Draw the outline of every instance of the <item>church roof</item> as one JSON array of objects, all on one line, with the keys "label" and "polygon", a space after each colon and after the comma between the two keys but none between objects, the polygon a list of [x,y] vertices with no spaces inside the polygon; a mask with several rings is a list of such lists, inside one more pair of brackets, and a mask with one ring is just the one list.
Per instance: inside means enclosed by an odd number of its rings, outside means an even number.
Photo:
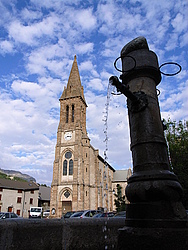
[{"label": "church roof", "polygon": [[130,176],[132,173],[131,174],[131,169],[127,169],[123,170],[116,170],[113,175],[113,182],[127,181],[127,180]]},{"label": "church roof", "polygon": [[109,163],[104,160],[104,158],[99,155],[98,154],[98,159],[102,162],[107,164],[110,169],[114,172],[116,171]]},{"label": "church roof", "polygon": [[84,95],[83,86],[81,84],[80,76],[77,63],[76,55],[75,54],[71,70],[68,81],[67,87],[65,87],[60,99],[61,100],[69,98],[77,97],[80,96],[86,105],[86,103]]}]

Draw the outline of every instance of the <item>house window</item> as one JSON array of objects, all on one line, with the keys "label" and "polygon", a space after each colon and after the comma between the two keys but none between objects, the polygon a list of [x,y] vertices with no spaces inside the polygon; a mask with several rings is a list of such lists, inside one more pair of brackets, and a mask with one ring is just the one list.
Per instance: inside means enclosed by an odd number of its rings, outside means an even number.
[{"label": "house window", "polygon": [[34,190],[31,190],[30,193],[33,194],[34,194]]},{"label": "house window", "polygon": [[22,193],[22,190],[18,190],[18,193]]},{"label": "house window", "polygon": [[66,109],[66,123],[68,123],[69,113],[69,106],[67,104]]},{"label": "house window", "polygon": [[86,192],[86,197],[87,195],[87,190]]},{"label": "house window", "polygon": [[4,189],[0,188],[0,192],[4,191],[2,190]]},{"label": "house window", "polygon": [[19,217],[20,215],[20,210],[16,210],[18,211],[16,212]]},{"label": "house window", "polygon": [[0,200],[1,202],[2,195],[0,193]]},{"label": "house window", "polygon": [[30,198],[30,204],[33,204],[33,198]]},{"label": "house window", "polygon": [[21,197],[17,197],[17,203],[21,203],[22,198]]},{"label": "house window", "polygon": [[72,106],[72,122],[74,122],[74,103]]},{"label": "house window", "polygon": [[63,175],[66,176],[67,174],[67,160],[64,160],[63,165]]}]

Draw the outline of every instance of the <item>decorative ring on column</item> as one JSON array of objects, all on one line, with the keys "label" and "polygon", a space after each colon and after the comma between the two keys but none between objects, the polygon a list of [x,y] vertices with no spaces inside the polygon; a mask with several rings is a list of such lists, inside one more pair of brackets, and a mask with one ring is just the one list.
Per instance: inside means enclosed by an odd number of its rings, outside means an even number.
[{"label": "decorative ring on column", "polygon": [[158,97],[160,94],[160,90],[158,89],[156,89],[157,95]]},{"label": "decorative ring on column", "polygon": [[[132,70],[136,67],[136,62],[135,58],[131,57],[133,56],[125,55],[127,56],[121,56],[117,58],[114,62],[114,66],[117,71],[124,73],[128,72]],[[116,64],[119,59],[121,58],[121,59],[125,57],[130,58],[134,61],[134,65],[131,69],[127,70],[124,70],[124,71],[117,68]]]},{"label": "decorative ring on column", "polygon": [[116,92],[111,92],[112,95],[121,95],[123,93],[119,92],[115,93]]},{"label": "decorative ring on column", "polygon": [[[176,75],[181,72],[182,66],[181,68],[180,64],[173,62],[165,62],[167,63],[163,63],[159,68],[160,73],[167,76],[172,76]],[[174,65],[175,65],[179,67],[179,70],[177,72],[173,73],[165,73],[161,71],[161,68],[166,65],[169,65],[167,64]]]}]

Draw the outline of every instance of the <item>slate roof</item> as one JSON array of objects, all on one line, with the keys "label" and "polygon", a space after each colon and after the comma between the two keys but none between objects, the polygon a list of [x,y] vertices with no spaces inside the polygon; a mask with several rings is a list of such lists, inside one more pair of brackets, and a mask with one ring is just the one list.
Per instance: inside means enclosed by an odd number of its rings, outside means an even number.
[{"label": "slate roof", "polygon": [[50,201],[50,197],[51,189],[50,187],[40,186],[39,189],[39,195],[41,199],[41,200],[46,201]]},{"label": "slate roof", "polygon": [[29,190],[35,190],[39,189],[39,185],[34,182],[27,182],[17,181],[6,179],[0,179],[0,188],[6,189],[19,190],[17,189],[26,191]]},{"label": "slate roof", "polygon": [[116,170],[113,175],[113,182],[116,182],[125,181],[123,182],[127,181],[127,178],[128,180],[130,173],[131,175],[130,171],[132,170],[128,169],[124,169],[126,170]]}]

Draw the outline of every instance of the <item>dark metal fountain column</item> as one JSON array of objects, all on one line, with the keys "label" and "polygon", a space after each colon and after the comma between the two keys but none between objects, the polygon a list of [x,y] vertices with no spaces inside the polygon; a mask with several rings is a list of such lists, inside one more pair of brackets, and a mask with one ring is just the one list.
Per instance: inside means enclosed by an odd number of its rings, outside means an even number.
[{"label": "dark metal fountain column", "polygon": [[127,97],[127,102],[129,119],[131,143],[131,147],[133,162],[133,175],[129,178],[126,193],[127,197],[130,202],[127,208],[126,227],[143,228],[178,228],[186,227],[186,213],[181,201],[182,195],[182,188],[174,173],[170,172],[167,147],[166,142],[164,137],[163,126],[161,119],[156,86],[160,83],[161,79],[157,57],[154,52],[149,50],[147,42],[144,37],[138,37],[126,45],[121,51],[122,67],[123,74],[120,76],[122,83],[115,77],[111,77],[110,80],[117,89]]}]

